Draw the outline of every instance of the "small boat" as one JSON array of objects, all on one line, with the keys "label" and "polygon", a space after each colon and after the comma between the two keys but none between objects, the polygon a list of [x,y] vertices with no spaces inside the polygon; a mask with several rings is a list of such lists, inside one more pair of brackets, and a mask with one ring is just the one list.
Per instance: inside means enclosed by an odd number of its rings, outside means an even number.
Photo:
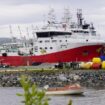
[{"label": "small boat", "polygon": [[48,87],[48,86],[47,84],[44,88],[46,89],[46,95],[76,95],[84,93],[83,92],[83,88],[78,84],[74,84],[72,85],[68,85],[64,87],[58,87],[54,88],[56,87],[52,88]]}]

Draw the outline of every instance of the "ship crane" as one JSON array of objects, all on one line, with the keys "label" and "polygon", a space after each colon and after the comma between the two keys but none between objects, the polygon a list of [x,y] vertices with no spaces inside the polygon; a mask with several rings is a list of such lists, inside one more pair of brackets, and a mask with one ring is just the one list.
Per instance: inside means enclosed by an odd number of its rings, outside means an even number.
[{"label": "ship crane", "polygon": [[13,33],[11,25],[9,25],[10,34],[12,39],[12,42],[16,42],[16,39],[13,35]]},{"label": "ship crane", "polygon": [[22,38],[22,33],[19,25],[18,28],[20,34],[20,38]]}]

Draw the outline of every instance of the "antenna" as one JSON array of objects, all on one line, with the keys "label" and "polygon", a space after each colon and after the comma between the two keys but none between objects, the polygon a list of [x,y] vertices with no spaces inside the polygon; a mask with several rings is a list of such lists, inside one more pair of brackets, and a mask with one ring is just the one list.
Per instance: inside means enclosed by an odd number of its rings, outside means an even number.
[{"label": "antenna", "polygon": [[77,9],[77,16],[78,26],[81,27],[83,23],[82,22],[83,18],[82,17],[82,9]]}]

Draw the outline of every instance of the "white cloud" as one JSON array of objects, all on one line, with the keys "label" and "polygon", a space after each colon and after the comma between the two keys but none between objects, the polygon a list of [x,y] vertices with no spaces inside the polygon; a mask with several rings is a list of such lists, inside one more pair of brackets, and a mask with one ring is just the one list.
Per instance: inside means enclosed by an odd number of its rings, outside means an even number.
[{"label": "white cloud", "polygon": [[29,18],[27,17],[31,18],[31,17],[36,15],[37,16],[39,15],[37,14],[42,14],[42,13],[47,11],[47,9],[48,9],[46,5],[34,4],[25,4],[23,5],[12,5],[14,6],[6,5],[0,6],[0,23],[5,24],[7,24],[11,22],[11,21],[15,21],[15,22],[19,20],[23,20]]},{"label": "white cloud", "polygon": [[[72,14],[75,15],[77,14],[75,13],[77,8],[82,8],[83,10],[83,16],[85,17],[86,21],[95,23],[95,24],[97,28],[100,33],[104,33],[105,21],[104,23],[105,19],[105,1],[103,0],[86,0],[88,1],[80,0],[0,0],[0,22],[1,26],[0,27],[0,38],[2,35],[6,36],[10,36],[9,31],[8,25],[5,24],[20,24],[21,29],[22,28],[24,27],[23,35],[24,34],[26,34],[26,29],[25,29],[28,25],[30,28],[30,24],[27,23],[41,23],[44,19],[43,20],[43,15],[48,13],[49,7],[51,7],[55,9],[55,13],[57,14],[57,18],[60,19],[58,17],[62,16],[63,12],[63,8],[66,7],[70,7],[70,11],[74,13]],[[14,35],[19,36],[19,31],[17,29],[17,25],[12,25],[13,27],[13,31]],[[74,19],[74,16],[73,17]]]}]

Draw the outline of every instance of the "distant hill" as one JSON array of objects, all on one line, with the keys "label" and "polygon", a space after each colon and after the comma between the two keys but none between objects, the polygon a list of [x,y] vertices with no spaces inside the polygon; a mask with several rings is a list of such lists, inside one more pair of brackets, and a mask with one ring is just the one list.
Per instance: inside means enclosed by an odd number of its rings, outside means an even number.
[{"label": "distant hill", "polygon": [[11,38],[6,38],[2,37],[1,39],[0,37],[0,44],[7,43],[11,42]]}]

